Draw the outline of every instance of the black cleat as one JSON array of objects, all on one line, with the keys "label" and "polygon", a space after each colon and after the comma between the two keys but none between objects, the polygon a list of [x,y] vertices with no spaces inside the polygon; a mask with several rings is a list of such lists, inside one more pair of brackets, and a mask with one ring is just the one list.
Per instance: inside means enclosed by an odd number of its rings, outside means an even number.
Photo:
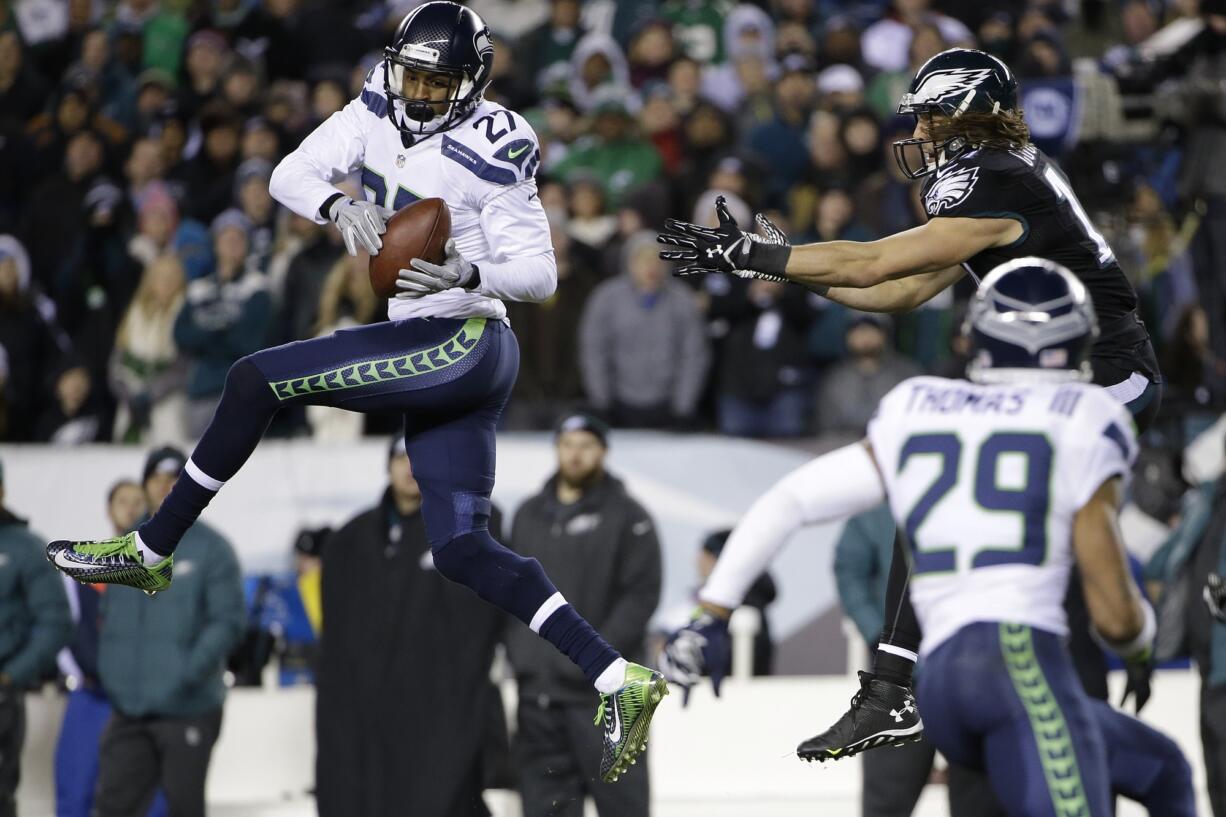
[{"label": "black cleat", "polygon": [[861,688],[851,700],[851,708],[828,730],[801,743],[797,748],[797,756],[807,761],[845,758],[853,756],[863,751],[889,745],[900,745],[920,740],[923,726],[911,689],[878,679],[871,673],[860,671]]}]

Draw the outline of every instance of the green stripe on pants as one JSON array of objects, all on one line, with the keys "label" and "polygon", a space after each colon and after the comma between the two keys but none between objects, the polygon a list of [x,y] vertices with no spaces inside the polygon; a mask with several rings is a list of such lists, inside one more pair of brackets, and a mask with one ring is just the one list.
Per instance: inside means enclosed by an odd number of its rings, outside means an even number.
[{"label": "green stripe on pants", "polygon": [[1002,654],[1014,687],[1025,708],[1037,746],[1041,764],[1056,815],[1090,814],[1073,743],[1061,708],[1047,681],[1035,652],[1030,626],[1001,622],[999,632]]},{"label": "green stripe on pants", "polygon": [[301,377],[268,383],[279,401],[319,392],[337,391],[389,381],[414,377],[447,368],[461,361],[475,348],[486,327],[486,318],[471,318],[450,338],[432,348],[415,350],[407,354],[381,359],[346,364],[330,370]]}]

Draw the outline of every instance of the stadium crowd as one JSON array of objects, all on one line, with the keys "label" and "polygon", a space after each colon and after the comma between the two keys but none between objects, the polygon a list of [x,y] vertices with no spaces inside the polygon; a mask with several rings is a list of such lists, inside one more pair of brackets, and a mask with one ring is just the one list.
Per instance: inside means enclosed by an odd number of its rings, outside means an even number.
[{"label": "stadium crowd", "polygon": [[[713,276],[676,280],[655,256],[654,232],[668,215],[708,221],[718,191],[741,222],[764,210],[797,240],[869,239],[912,226],[922,218],[915,187],[900,176],[889,143],[912,128],[893,109],[917,64],[949,45],[978,44],[1009,60],[1027,84],[1060,89],[1076,71],[1121,71],[1137,58],[1139,44],[1166,22],[1214,10],[1140,0],[1083,3],[1075,15],[1063,3],[1019,2],[985,5],[947,0],[774,0],[757,5],[715,1],[481,0],[472,4],[498,35],[497,62],[489,96],[527,114],[544,148],[538,181],[552,225],[561,284],[548,304],[510,306],[524,356],[508,427],[545,428],[564,410],[584,404],[621,426],[716,430],[740,436],[795,436],[813,432],[860,433],[866,409],[895,382],[920,370],[953,373],[961,364],[954,336],[970,279],[915,312],[891,318],[851,314],[797,287]],[[366,283],[365,258],[348,259],[334,227],[321,228],[284,210],[267,194],[270,170],[312,128],[355,96],[409,2],[336,4],[306,0],[25,0],[0,7],[0,441],[191,443],[206,424],[232,361],[260,348],[384,318],[385,310]],[[1214,237],[1220,200],[1195,165],[1196,128],[1166,128],[1162,145],[1077,138],[1075,121],[1044,114],[1042,146],[1063,159],[1080,194],[1133,278],[1166,364],[1168,425],[1182,441],[1184,416],[1210,418],[1226,404],[1226,344],[1220,315],[1225,274]],[[348,438],[362,432],[361,418],[324,408],[279,417],[274,434]]]}]

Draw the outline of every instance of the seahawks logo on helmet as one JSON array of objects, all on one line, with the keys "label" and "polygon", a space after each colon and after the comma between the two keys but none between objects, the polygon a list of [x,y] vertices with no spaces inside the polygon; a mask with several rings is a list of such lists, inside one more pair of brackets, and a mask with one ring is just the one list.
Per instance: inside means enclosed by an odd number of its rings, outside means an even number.
[{"label": "seahawks logo on helmet", "polygon": [[978,178],[978,166],[969,166],[960,168],[953,168],[937,176],[932,185],[925,194],[925,206],[929,216],[935,216],[945,209],[952,208],[971,195]]}]

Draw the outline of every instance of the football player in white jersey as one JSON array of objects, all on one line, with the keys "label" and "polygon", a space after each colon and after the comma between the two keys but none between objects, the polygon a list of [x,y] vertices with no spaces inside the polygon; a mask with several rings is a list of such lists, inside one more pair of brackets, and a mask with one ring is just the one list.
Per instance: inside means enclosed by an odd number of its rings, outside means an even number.
[{"label": "football player in white jersey", "polygon": [[[605,726],[598,772],[605,781],[617,780],[642,752],[653,712],[668,688],[661,674],[624,660],[563,598],[535,560],[520,557],[490,537],[487,527],[494,476],[496,426],[517,375],[519,352],[502,300],[543,301],[556,289],[556,269],[549,228],[533,178],[540,156],[536,135],[521,116],[483,98],[493,64],[494,48],[488,28],[475,12],[452,2],[429,2],[412,9],[400,23],[382,61],[369,73],[360,96],[320,125],[273,171],[271,195],[301,216],[338,226],[349,254],[380,252],[386,219],[397,209],[424,197],[443,197],[451,211],[452,235],[442,264],[415,259],[400,274],[388,322],[340,331],[329,336],[270,349],[242,358],[231,369],[216,413],[165,504],[139,531],[101,542],[57,541],[48,546],[48,558],[67,574],[82,581],[127,584],[154,593],[170,585],[174,549],[182,535],[251,454],[276,411],[285,405],[329,405],[356,411],[395,410],[404,413],[407,450],[423,494],[422,509],[436,570],[521,620],[574,661],[601,695],[597,721]],[[341,177],[360,171],[367,200],[350,199],[333,186]]]},{"label": "football player in white jersey", "polygon": [[[1152,814],[1194,815],[1190,770],[1175,744],[1134,719],[1086,696],[1062,639],[1068,634],[1063,603],[1072,565],[1078,564],[1092,622],[1103,642],[1129,661],[1148,655],[1155,617],[1130,576],[1117,524],[1118,506],[1137,448],[1131,415],[1102,388],[1090,384],[1089,351],[1098,327],[1084,287],[1068,270],[1051,261],[1025,257],[1002,265],[986,276],[965,323],[973,351],[967,381],[928,377],[908,378],[883,398],[864,440],[818,458],[789,475],[755,503],[737,527],[700,595],[701,614],[667,643],[661,662],[666,678],[688,686],[709,668],[726,666],[726,617],[792,532],[801,526],[843,518],[886,502],[908,538],[914,564],[910,593],[923,630],[918,696],[928,717],[927,738],[954,763],[985,770],[998,797],[1010,815],[1037,817],[1074,814],[1103,817],[1112,813],[1111,789],[1149,804]],[[873,720],[865,740],[876,745],[918,735],[923,728],[909,694],[894,707],[861,707],[859,717]],[[809,740],[796,750],[803,759],[821,759]],[[1129,752],[1113,752],[1103,739],[1106,733]]]}]

